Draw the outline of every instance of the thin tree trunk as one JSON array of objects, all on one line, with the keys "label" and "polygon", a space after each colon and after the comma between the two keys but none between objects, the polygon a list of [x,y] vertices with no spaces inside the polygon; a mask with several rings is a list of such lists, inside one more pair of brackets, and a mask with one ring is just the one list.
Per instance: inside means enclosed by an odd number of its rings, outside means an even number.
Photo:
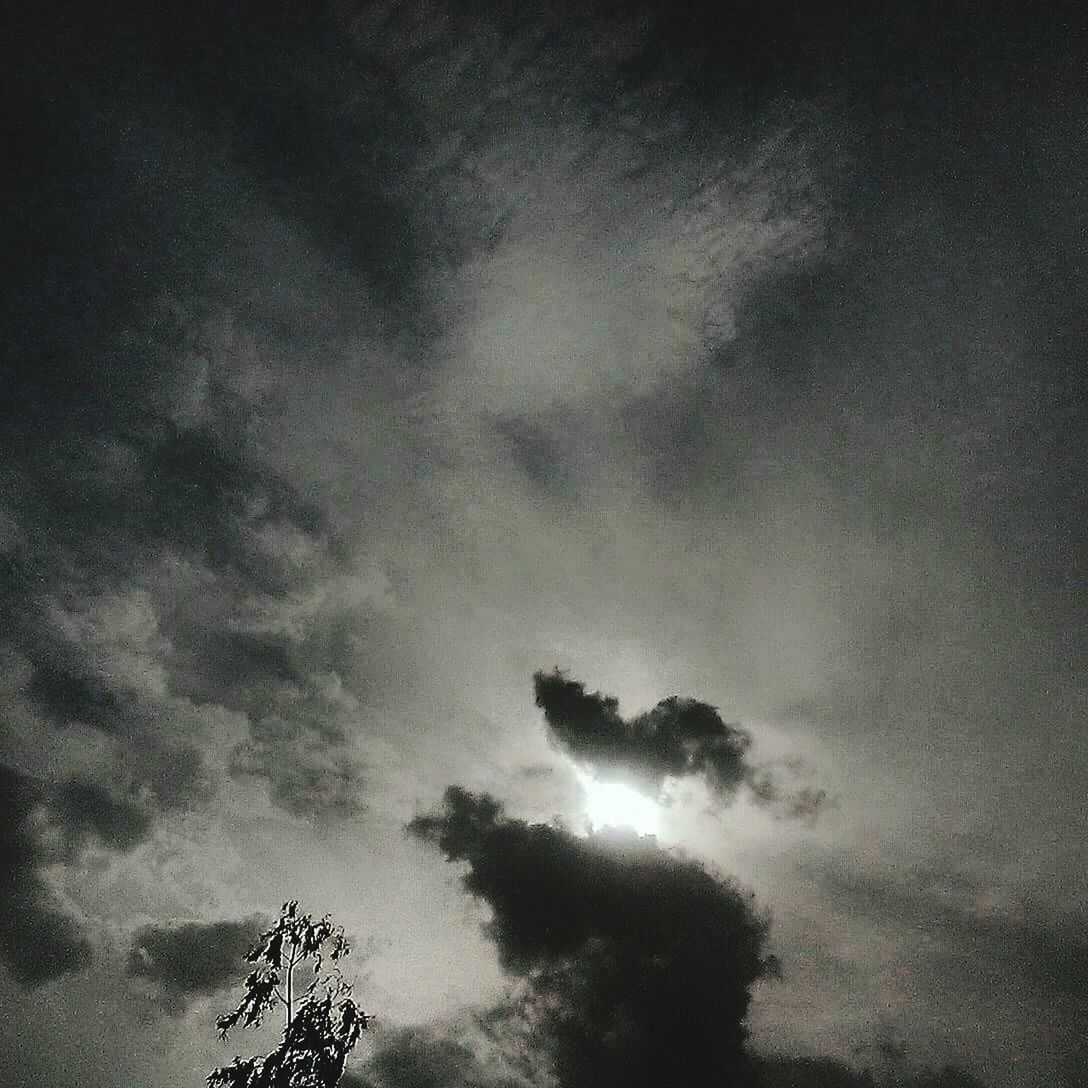
[{"label": "thin tree trunk", "polygon": [[292,988],[293,978],[294,957],[292,957],[287,966],[286,993],[285,1028],[290,1026],[293,1014],[293,1010],[292,1006],[293,998]]}]

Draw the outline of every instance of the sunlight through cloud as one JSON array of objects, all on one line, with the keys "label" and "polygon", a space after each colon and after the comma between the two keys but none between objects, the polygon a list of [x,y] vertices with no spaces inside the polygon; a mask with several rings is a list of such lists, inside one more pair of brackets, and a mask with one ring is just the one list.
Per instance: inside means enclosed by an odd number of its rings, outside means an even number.
[{"label": "sunlight through cloud", "polygon": [[618,828],[628,828],[640,835],[659,835],[661,827],[661,809],[656,801],[633,788],[621,783],[599,781],[579,770],[578,777],[585,796],[585,816],[592,830],[596,831],[607,827]]}]

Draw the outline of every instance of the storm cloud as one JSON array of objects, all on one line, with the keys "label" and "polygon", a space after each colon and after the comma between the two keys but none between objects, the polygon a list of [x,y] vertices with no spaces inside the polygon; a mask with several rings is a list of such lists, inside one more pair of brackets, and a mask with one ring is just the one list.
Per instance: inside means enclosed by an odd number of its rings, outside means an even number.
[{"label": "storm cloud", "polygon": [[668,1081],[685,1085],[738,1074],[745,1066],[746,1015],[753,985],[774,969],[763,949],[767,925],[749,896],[696,863],[666,853],[651,840],[628,836],[579,838],[560,828],[509,819],[495,799],[450,787],[441,813],[416,818],[409,827],[414,835],[437,846],[450,862],[467,862],[464,889],[490,906],[492,917],[485,926],[505,970],[523,980],[525,1013],[552,1056],[559,1084],[650,1085]]},{"label": "storm cloud", "polygon": [[441,1026],[419,1027],[387,1037],[368,1065],[384,1088],[410,1088],[471,1075],[473,1083],[494,1083],[496,1067],[515,1084],[555,1076],[560,1084],[702,1084],[733,1079],[756,1088],[984,1088],[983,1081],[954,1063],[936,1068],[881,1036],[854,1040],[855,1062],[827,1057],[785,1057],[758,1051],[748,1043],[746,1016],[753,987],[761,980],[781,978],[781,964],[767,952],[768,920],[739,886],[681,855],[664,851],[652,839],[612,832],[577,838],[561,827],[510,819],[496,799],[450,786],[441,812],[417,817],[408,827],[413,835],[438,847],[448,861],[468,865],[461,878],[464,890],[487,905],[491,916],[484,926],[506,971],[517,983],[503,1002],[475,1014],[493,1049],[489,1065],[481,1062],[477,1047],[455,1044]]}]

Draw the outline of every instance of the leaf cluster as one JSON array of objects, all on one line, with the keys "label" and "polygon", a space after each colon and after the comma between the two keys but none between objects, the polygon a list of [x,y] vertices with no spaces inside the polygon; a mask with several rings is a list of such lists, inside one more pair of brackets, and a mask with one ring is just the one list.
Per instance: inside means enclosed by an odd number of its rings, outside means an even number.
[{"label": "leaf cluster", "polygon": [[[276,922],[260,936],[244,959],[255,966],[245,981],[243,998],[235,1009],[217,1018],[217,1030],[224,1040],[234,1027],[259,1027],[268,1011],[281,1004],[286,1008],[285,1026],[279,1045],[268,1055],[246,1058],[236,1057],[231,1065],[214,1070],[207,1078],[208,1088],[332,1088],[340,1079],[347,1056],[370,1020],[351,997],[351,988],[335,966],[328,970],[325,962],[338,963],[350,950],[342,928],[334,925],[327,915],[315,921],[311,915],[299,913],[297,900],[285,903]],[[311,978],[299,996],[293,993],[293,971],[304,964],[312,967]]]},{"label": "leaf cluster", "polygon": [[285,1029],[279,1046],[268,1055],[249,1058],[236,1058],[231,1065],[215,1070],[207,1079],[208,1088],[330,1088],[337,1084],[343,1072],[347,1056],[368,1024],[368,1018],[349,997],[347,984],[340,981],[319,996],[313,994],[299,1005],[299,1009]]}]

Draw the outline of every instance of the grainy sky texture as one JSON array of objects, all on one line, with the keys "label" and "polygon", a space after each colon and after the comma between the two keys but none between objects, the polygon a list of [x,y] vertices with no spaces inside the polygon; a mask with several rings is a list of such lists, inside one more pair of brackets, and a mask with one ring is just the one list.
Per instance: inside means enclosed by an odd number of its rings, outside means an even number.
[{"label": "grainy sky texture", "polygon": [[[606,1083],[840,1088],[1077,1088],[1088,1065],[1087,429],[1088,21],[1080,4],[701,2],[48,3],[19,14],[4,33],[0,360],[0,956],[3,1082],[11,1088],[191,1088],[251,1041],[214,1039],[248,936],[289,897],[347,927],[360,1003],[378,1016],[344,1082],[374,1088],[593,1088]],[[587,790],[623,780],[660,804],[656,840],[587,826]]]}]

